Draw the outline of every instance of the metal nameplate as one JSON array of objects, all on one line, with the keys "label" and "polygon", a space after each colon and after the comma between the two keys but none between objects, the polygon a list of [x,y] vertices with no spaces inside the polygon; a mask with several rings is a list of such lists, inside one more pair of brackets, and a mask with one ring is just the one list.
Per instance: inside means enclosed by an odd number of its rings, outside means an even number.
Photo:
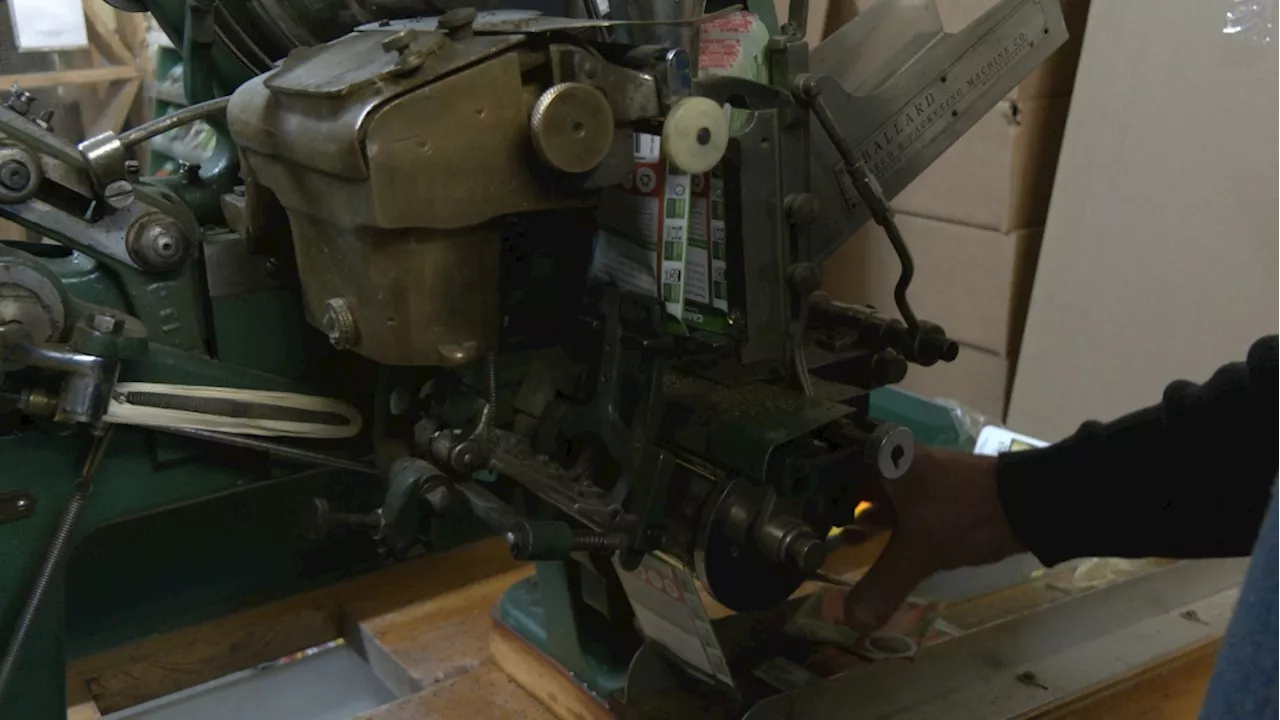
[{"label": "metal nameplate", "polygon": [[[934,139],[950,125],[948,120],[965,111],[981,97],[983,92],[999,82],[1014,63],[1033,49],[1050,31],[1043,1],[1025,0],[997,25],[983,34],[973,46],[952,64],[941,69],[929,85],[905,103],[869,137],[856,147],[856,153],[871,173],[876,176],[887,175],[897,170],[908,155]],[[986,112],[990,106],[983,106],[982,112]],[[1002,96],[1008,89],[1001,87]]]},{"label": "metal nameplate", "polygon": [[[1056,0],[1003,0],[959,33],[938,35],[896,73],[864,94],[824,93],[822,97],[860,160],[892,200],[1068,38],[1060,6]],[[819,125],[814,120],[811,183],[822,207],[833,209],[823,213],[811,229],[814,261],[824,259],[871,218],[868,211],[849,193],[840,171],[841,158]],[[812,66],[816,72],[840,79],[840,57],[846,65],[867,53],[848,26],[815,49]]]}]

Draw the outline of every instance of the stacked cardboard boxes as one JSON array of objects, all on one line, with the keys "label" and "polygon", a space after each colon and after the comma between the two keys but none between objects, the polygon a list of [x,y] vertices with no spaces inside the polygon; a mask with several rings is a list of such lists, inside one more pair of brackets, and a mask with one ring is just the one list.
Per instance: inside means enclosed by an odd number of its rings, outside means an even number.
[{"label": "stacked cardboard boxes", "polygon": [[[899,227],[915,259],[916,271],[908,296],[918,317],[937,323],[964,346],[958,360],[928,368],[913,367],[901,387],[929,397],[947,398],[999,420],[1004,417],[1053,182],[1089,0],[1061,0],[1071,39],[1022,83],[892,202]],[[874,306],[896,316],[892,293],[900,266],[881,228],[871,225],[862,229],[825,264],[824,289],[835,299]],[[994,4],[995,0],[936,0],[947,29],[962,27]],[[859,0],[864,11],[872,0]]]}]

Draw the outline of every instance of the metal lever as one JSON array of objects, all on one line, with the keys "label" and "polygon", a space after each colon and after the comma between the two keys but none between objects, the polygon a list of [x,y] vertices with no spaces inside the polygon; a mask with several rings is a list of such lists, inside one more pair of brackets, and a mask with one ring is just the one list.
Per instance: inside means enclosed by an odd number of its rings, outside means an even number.
[{"label": "metal lever", "polygon": [[837,151],[852,181],[853,188],[868,209],[876,223],[884,229],[901,265],[900,275],[894,289],[895,303],[906,325],[909,336],[913,339],[919,332],[919,322],[909,303],[906,292],[914,276],[914,261],[894,220],[893,213],[878,182],[867,170],[838,128],[830,111],[822,99],[823,86],[828,83],[839,87],[833,78],[802,75],[795,78],[794,93],[798,102],[808,106]]}]

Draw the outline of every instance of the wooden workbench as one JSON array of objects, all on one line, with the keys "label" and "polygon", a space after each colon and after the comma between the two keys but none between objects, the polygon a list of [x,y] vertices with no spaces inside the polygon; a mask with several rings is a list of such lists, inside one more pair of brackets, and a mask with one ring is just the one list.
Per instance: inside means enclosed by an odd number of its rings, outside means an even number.
[{"label": "wooden workbench", "polygon": [[[357,720],[393,720],[522,718],[595,720],[609,715],[555,669],[508,632],[494,626],[489,613],[507,587],[530,574],[533,568],[512,561],[503,543],[491,539],[447,553],[416,559],[375,573],[76,661],[68,670],[69,719],[89,720],[342,637],[358,651],[401,699],[359,716]],[[1208,645],[1119,679],[1098,693],[1047,709],[1036,717],[1078,720],[1084,718],[1139,720],[1143,718],[1194,719],[1212,667],[1215,646]],[[945,619],[967,630],[1060,599],[1064,579],[1048,573],[1034,582],[946,608]],[[881,546],[875,544],[836,556],[840,571],[847,574],[868,563]],[[503,668],[537,691],[538,699],[520,687]]]}]

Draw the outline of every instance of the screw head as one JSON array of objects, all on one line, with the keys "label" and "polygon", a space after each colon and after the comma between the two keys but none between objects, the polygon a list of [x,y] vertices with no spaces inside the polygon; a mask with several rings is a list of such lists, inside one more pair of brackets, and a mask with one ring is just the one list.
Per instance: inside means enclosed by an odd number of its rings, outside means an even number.
[{"label": "screw head", "polygon": [[25,498],[19,497],[15,502],[15,507],[18,511],[22,511],[26,510],[29,505],[29,501]]},{"label": "screw head", "polygon": [[118,209],[123,209],[132,203],[134,199],[134,190],[132,186],[128,181],[122,180],[116,180],[107,185],[103,193],[105,202],[112,207]]},{"label": "screw head", "polygon": [[8,160],[0,165],[0,184],[10,191],[19,192],[25,190],[31,179],[31,173],[26,164],[18,160]]}]

